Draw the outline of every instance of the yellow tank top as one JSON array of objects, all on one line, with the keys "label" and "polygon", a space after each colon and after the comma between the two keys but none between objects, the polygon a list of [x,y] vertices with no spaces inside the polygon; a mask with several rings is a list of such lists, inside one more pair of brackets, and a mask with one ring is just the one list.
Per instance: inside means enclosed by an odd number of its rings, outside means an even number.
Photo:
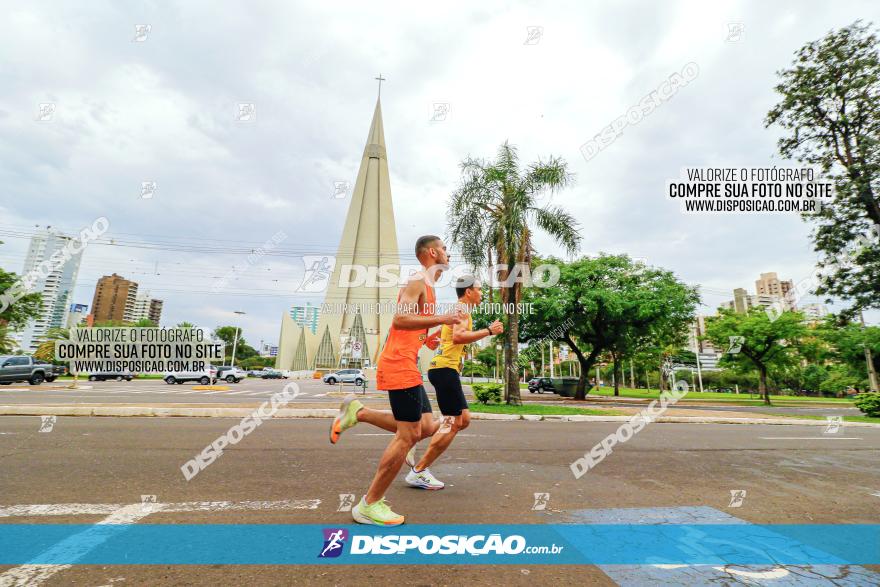
[{"label": "yellow tank top", "polygon": [[[433,357],[429,369],[446,368],[451,368],[461,372],[463,361],[464,350],[467,344],[453,344],[452,340],[453,328],[451,325],[443,325],[441,329],[440,340],[439,354]],[[472,318],[468,314],[468,324],[467,328],[469,331],[473,329]]]}]

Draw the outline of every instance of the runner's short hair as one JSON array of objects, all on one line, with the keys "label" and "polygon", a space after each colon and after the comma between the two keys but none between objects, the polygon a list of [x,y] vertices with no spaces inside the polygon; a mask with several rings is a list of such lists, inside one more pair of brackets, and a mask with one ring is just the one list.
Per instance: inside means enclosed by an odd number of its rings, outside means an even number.
[{"label": "runner's short hair", "polygon": [[441,240],[439,236],[433,235],[426,235],[420,237],[417,241],[415,247],[415,253],[417,258],[420,257],[423,252],[430,248],[429,244],[430,245],[436,241]]},{"label": "runner's short hair", "polygon": [[478,285],[477,279],[472,275],[463,275],[457,279],[455,287],[458,298],[460,298],[465,295],[466,291],[474,286]]}]

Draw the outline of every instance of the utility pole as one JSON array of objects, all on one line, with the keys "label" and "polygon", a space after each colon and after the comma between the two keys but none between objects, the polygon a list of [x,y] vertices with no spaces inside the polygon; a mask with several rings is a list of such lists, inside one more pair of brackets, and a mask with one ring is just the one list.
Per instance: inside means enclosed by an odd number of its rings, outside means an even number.
[{"label": "utility pole", "polygon": [[[870,385],[872,391],[876,392],[880,391],[880,382],[878,382],[878,375],[874,367],[872,352],[866,343],[864,348]],[[860,319],[863,331],[866,327],[862,311],[860,309]]]},{"label": "utility pole", "polygon": [[704,390],[701,372],[700,349],[699,332],[698,330],[699,326],[695,324],[694,336],[695,334],[695,354],[696,358],[697,372],[699,383],[699,391],[701,394]]},{"label": "utility pole", "polygon": [[[239,336],[240,330],[240,326],[237,326],[236,329],[234,339],[230,366],[234,367],[237,343]],[[242,311],[234,311],[233,313],[241,316],[246,313]]]},{"label": "utility pole", "polygon": [[549,344],[549,348],[550,354],[549,358],[550,368],[550,376],[551,378],[555,377],[554,367],[553,350],[553,344],[552,339]]},{"label": "utility pole", "polygon": [[631,388],[635,389],[634,370],[633,361],[631,357],[630,362],[630,384]]}]

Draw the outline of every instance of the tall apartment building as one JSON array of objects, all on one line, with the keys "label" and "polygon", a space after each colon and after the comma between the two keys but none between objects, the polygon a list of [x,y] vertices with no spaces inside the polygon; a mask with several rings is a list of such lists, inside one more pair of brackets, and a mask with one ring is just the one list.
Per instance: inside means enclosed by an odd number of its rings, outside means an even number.
[{"label": "tall apartment building", "polygon": [[767,295],[776,296],[780,298],[784,298],[785,294],[793,288],[793,282],[790,280],[780,280],[775,272],[770,272],[761,274],[759,279],[755,281],[756,295]]},{"label": "tall apartment building", "polygon": [[[793,305],[790,300],[780,295],[768,294],[750,294],[743,288],[736,288],[734,291],[734,299],[725,303],[722,307],[731,309],[738,313],[747,313],[751,308],[758,307],[769,307],[781,303],[784,310],[788,311],[793,309]],[[791,282],[781,282],[785,284]]]},{"label": "tall apartment building", "polygon": [[54,262],[50,259],[54,253],[61,251],[73,240],[54,229],[48,228],[32,236],[21,275],[22,279],[34,276],[30,292],[41,293],[42,303],[40,315],[26,324],[20,335],[16,337],[22,350],[33,353],[44,340],[49,329],[66,327],[73,290],[80,266],[81,252],[71,254],[68,260],[63,256]]},{"label": "tall apartment building", "polygon": [[807,304],[800,308],[800,311],[804,313],[806,321],[817,322],[821,320],[830,313],[826,305],[820,303],[810,303],[812,304]]},{"label": "tall apartment building", "polygon": [[112,321],[133,321],[137,296],[138,284],[114,273],[110,276],[104,276],[99,279],[96,287],[92,305],[92,314],[94,322]]},{"label": "tall apartment building", "polygon": [[297,325],[304,328],[308,328],[314,334],[316,333],[320,316],[319,307],[306,303],[306,306],[292,306],[289,312],[291,317]]},{"label": "tall apartment building", "polygon": [[162,300],[151,298],[148,292],[141,294],[137,294],[132,312],[127,320],[134,322],[143,319],[150,319],[154,324],[159,325],[163,304]]}]

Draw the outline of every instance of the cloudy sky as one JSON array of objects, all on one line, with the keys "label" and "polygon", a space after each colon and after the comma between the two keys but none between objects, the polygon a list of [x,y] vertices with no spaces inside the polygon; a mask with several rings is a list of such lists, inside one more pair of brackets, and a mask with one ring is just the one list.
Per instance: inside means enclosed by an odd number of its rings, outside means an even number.
[{"label": "cloudy sky", "polygon": [[[74,301],[90,304],[98,277],[118,272],[165,301],[163,326],[185,320],[209,327],[232,321],[234,309],[247,312],[241,321],[248,342],[277,342],[280,315],[292,304],[307,300],[294,294],[303,272],[302,254],[335,252],[349,199],[332,198],[335,182],[355,179],[376,97],[378,73],[383,74],[382,103],[399,243],[404,252],[420,233],[447,233],[443,214],[466,155],[489,157],[505,139],[518,146],[524,162],[554,154],[567,159],[576,184],[552,199],[579,219],[583,238],[581,253],[624,252],[672,270],[688,283],[702,284],[706,313],[769,270],[796,281],[807,278],[815,264],[807,226],[796,215],[686,216],[664,196],[665,183],[685,167],[786,165],[775,152],[776,130],[762,127],[765,114],[774,103],[775,71],[791,64],[793,53],[805,43],[857,19],[879,22],[877,2],[629,2],[583,2],[304,3],[204,2],[78,3],[27,2],[7,6],[0,29],[0,229],[21,236],[2,236],[0,267],[20,273],[30,231],[47,224],[74,232],[105,215],[115,244],[97,244],[85,250]],[[578,148],[690,61],[699,65],[698,77],[588,162]],[[280,231],[287,235],[280,252],[248,266],[247,254]],[[241,103],[255,104],[256,120],[236,120]],[[539,235],[536,245],[540,254],[559,254],[557,247]],[[449,104],[445,121],[431,121],[437,103]],[[157,182],[153,198],[140,198],[144,181]],[[40,104],[53,104],[51,120],[39,120]],[[238,272],[225,288],[216,285],[234,266]],[[136,25],[148,25],[145,36],[136,39]]]}]

